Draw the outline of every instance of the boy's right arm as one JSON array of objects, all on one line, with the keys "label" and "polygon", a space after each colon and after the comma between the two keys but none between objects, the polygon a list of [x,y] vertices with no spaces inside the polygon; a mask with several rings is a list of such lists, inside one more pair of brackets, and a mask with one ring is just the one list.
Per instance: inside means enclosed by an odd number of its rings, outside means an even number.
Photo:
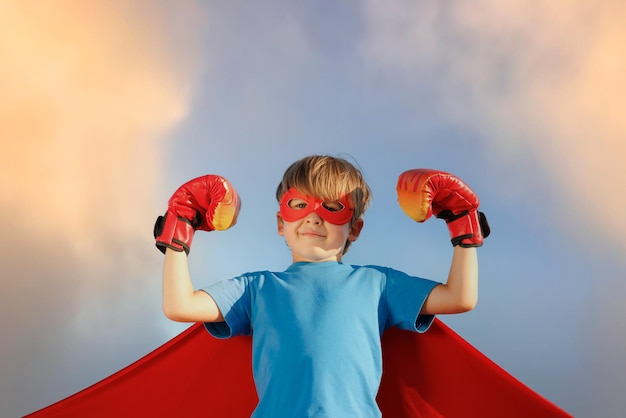
[{"label": "boy's right arm", "polygon": [[212,297],[207,293],[201,290],[194,290],[192,283],[188,266],[187,254],[184,252],[178,252],[168,248],[165,254],[163,270],[163,310],[167,318],[175,321],[184,322],[219,322],[223,321],[223,317],[217,305]]},{"label": "boy's right arm", "polygon": [[206,175],[192,180],[179,187],[169,200],[168,209],[165,215],[158,218],[154,230],[157,248],[165,254],[163,270],[163,311],[169,319],[182,322],[223,322],[223,317],[217,305],[211,296],[203,291],[195,291],[191,280],[187,258],[195,231],[200,230],[210,231],[227,229],[235,225],[240,208],[240,202],[237,192],[227,180],[218,175]]}]

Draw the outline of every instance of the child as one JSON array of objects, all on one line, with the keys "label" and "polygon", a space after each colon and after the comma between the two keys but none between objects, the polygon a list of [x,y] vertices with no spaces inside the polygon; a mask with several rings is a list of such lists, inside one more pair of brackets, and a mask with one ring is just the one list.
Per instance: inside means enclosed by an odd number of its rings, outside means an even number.
[{"label": "child", "polygon": [[286,171],[276,193],[279,209],[276,216],[279,235],[283,236],[292,254],[292,264],[283,272],[255,271],[194,291],[188,268],[187,257],[195,230],[223,230],[235,224],[240,205],[239,197],[228,181],[219,176],[209,175],[192,180],[179,188],[170,200],[166,216],[158,218],[155,228],[156,246],[165,253],[163,277],[163,309],[169,319],[186,322],[204,322],[207,330],[219,339],[239,335],[253,335],[253,373],[259,399],[253,417],[380,417],[376,396],[382,372],[380,337],[386,328],[393,326],[418,332],[426,331],[437,314],[459,313],[471,310],[476,305],[478,272],[476,250],[488,233],[486,221],[478,209],[478,199],[472,190],[451,174],[425,169],[410,170],[400,176],[397,189],[399,202],[404,211],[416,221],[422,222],[433,214],[447,220],[454,247],[450,271],[446,284],[411,276],[391,268],[376,266],[351,266],[341,261],[351,242],[356,241],[364,224],[363,217],[370,199],[370,190],[358,169],[344,159],[327,156],[310,156],[295,162]]}]

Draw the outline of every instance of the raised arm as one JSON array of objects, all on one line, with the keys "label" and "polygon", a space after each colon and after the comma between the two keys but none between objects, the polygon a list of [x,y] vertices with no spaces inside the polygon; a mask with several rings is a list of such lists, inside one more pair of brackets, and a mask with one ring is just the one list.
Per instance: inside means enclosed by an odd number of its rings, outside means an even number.
[{"label": "raised arm", "polygon": [[478,298],[478,269],[477,252],[475,248],[467,248],[455,246],[453,252],[452,260],[447,282],[437,286],[433,289],[423,305],[421,313],[433,315],[438,314],[452,314],[466,312],[472,310],[476,305]]},{"label": "raised arm", "polygon": [[187,257],[196,230],[212,231],[228,229],[236,223],[240,207],[240,200],[234,188],[226,179],[215,175],[207,175],[189,181],[179,188],[170,199],[166,214],[157,219],[154,230],[157,248],[165,254],[163,270],[163,311],[169,319],[182,322],[216,322],[224,320],[214,300],[205,291],[194,291],[189,270]]},{"label": "raised arm", "polygon": [[165,316],[173,321],[184,322],[219,322],[224,320],[217,305],[211,296],[207,293],[201,290],[194,291],[189,271],[187,256],[186,252],[178,252],[168,248],[165,253],[163,269],[163,290],[162,305]]},{"label": "raised arm", "polygon": [[479,200],[475,193],[457,177],[451,174],[435,170],[425,169],[413,169],[400,174],[397,187],[398,200],[405,213],[415,221],[423,222],[433,215],[446,221],[450,234],[452,245],[454,246],[452,260],[447,282],[434,288],[421,309],[423,314],[448,314],[465,312],[474,308],[478,298],[478,265],[476,248],[483,244],[484,238],[488,236],[490,231],[486,218],[483,213],[478,211]]}]

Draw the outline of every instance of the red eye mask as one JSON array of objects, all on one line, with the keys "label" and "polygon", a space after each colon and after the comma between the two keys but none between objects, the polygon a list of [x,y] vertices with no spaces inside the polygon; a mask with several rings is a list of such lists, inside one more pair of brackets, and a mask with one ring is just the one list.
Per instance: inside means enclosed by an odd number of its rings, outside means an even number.
[{"label": "red eye mask", "polygon": [[[337,225],[343,225],[351,220],[354,212],[354,208],[347,195],[342,196],[338,202],[342,208],[336,209],[334,203],[332,206],[328,204],[330,202],[311,196],[306,196],[295,189],[291,188],[286,192],[281,200],[280,207],[280,214],[285,221],[291,222],[299,220],[314,212],[321,217],[324,221]],[[291,207],[290,202],[294,199],[298,199],[303,201],[306,205],[303,207]]]}]

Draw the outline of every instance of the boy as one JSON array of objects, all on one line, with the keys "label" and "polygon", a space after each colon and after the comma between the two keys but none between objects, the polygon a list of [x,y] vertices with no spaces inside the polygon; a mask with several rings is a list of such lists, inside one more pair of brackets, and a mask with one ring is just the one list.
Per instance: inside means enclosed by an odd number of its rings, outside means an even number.
[{"label": "boy", "polygon": [[179,188],[170,200],[168,212],[157,220],[155,231],[157,247],[165,253],[163,277],[163,309],[169,319],[186,322],[204,322],[207,330],[219,339],[238,335],[253,335],[253,372],[259,400],[253,417],[380,417],[376,396],[382,371],[380,336],[386,328],[393,326],[418,332],[426,331],[437,314],[461,313],[473,309],[477,300],[477,248],[489,232],[484,217],[478,210],[478,197],[457,178],[447,173],[421,169],[407,171],[399,177],[398,198],[402,209],[416,221],[422,222],[433,214],[447,220],[454,248],[447,284],[410,276],[390,268],[375,266],[353,266],[342,263],[342,258],[351,243],[357,240],[364,224],[362,218],[370,199],[370,191],[359,170],[343,159],[329,156],[310,156],[295,162],[286,171],[276,193],[279,204],[277,219],[278,233],[284,237],[292,255],[292,265],[282,272],[261,271],[247,274],[194,291],[188,270],[187,257],[195,230],[222,230],[235,224],[240,205],[237,194],[228,181],[218,176],[211,175],[192,180]]}]

